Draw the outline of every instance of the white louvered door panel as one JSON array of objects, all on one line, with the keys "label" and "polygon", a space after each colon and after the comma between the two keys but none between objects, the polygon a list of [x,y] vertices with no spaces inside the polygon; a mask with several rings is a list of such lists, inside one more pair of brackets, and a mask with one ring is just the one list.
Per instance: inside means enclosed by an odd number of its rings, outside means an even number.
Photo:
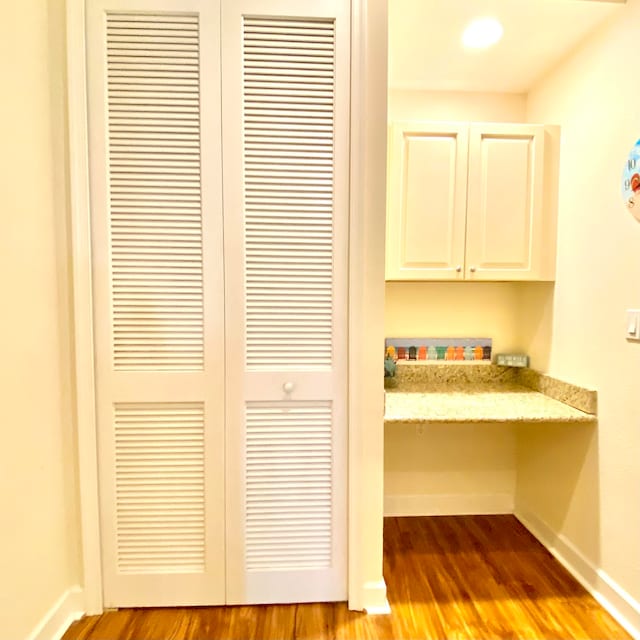
[{"label": "white louvered door panel", "polygon": [[227,602],[234,603],[333,601],[346,599],[346,488],[347,252],[348,214],[349,2],[342,0],[222,0],[223,123],[227,347],[227,459],[236,463],[227,467]]},{"label": "white louvered door panel", "polygon": [[87,4],[87,32],[96,370],[104,603],[106,607],[218,604],[225,602],[224,529],[224,311],[221,188],[219,5],[209,0],[90,0]]}]

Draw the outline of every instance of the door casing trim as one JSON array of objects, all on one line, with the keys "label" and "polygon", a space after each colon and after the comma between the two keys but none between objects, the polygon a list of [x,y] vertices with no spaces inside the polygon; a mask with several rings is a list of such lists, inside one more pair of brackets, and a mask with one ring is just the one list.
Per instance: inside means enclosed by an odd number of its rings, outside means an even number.
[{"label": "door casing trim", "polygon": [[[350,608],[377,610],[387,594],[382,576],[383,402],[382,368],[374,366],[381,359],[371,345],[381,344],[384,337],[382,314],[384,299],[384,238],[386,146],[386,0],[351,0],[351,122],[349,271],[350,293],[349,297],[348,414],[348,595]],[[68,0],[66,4],[68,131],[73,306],[75,418],[77,435],[79,508],[82,546],[81,558],[85,614],[102,614],[103,607],[96,420],[96,395],[94,363],[92,268],[86,64],[85,57],[85,0]]]}]

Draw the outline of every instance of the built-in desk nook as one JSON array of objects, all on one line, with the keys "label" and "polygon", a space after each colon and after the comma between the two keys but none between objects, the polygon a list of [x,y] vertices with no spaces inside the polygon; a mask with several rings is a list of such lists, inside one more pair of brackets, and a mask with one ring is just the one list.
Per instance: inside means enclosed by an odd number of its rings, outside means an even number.
[{"label": "built-in desk nook", "polygon": [[596,422],[597,396],[596,392],[563,382],[529,369],[520,369],[489,364],[450,364],[398,362],[396,378],[386,378],[385,425],[390,426],[400,423],[521,422]]},{"label": "built-in desk nook", "polygon": [[[552,496],[571,494],[571,485],[580,474],[583,453],[567,460],[562,457],[565,450],[587,452],[597,435],[597,393],[551,377],[531,369],[500,366],[486,362],[427,362],[399,360],[394,378],[385,378],[385,514],[390,516],[518,513],[518,505],[530,502],[529,490],[545,502]],[[544,486],[528,487],[533,464],[545,479]],[[559,458],[565,461],[559,466],[568,473],[558,475]]]}]

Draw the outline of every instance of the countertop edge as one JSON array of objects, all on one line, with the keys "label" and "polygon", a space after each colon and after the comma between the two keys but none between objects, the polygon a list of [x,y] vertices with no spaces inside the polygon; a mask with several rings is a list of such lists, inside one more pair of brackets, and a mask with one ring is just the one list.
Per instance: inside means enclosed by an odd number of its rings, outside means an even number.
[{"label": "countertop edge", "polygon": [[505,416],[495,417],[486,416],[478,417],[461,417],[453,416],[449,417],[435,416],[426,416],[418,418],[408,418],[384,417],[385,425],[418,424],[478,424],[507,423],[534,424],[560,424],[564,423],[568,424],[579,423],[591,424],[597,422],[597,417],[591,414],[585,414],[584,416],[566,417],[503,417]]},{"label": "countertop edge", "polygon": [[[500,414],[492,416],[489,403],[479,409],[479,414],[474,415],[472,407],[463,415],[441,403],[439,408],[444,409],[435,416],[425,409],[424,415],[400,416],[387,416],[385,400],[385,424],[456,423],[597,423],[597,392],[564,382],[531,369],[519,369],[491,365],[463,372],[454,365],[443,364],[438,368],[431,368],[428,379],[421,380],[425,371],[424,367],[414,368],[411,363],[403,364],[401,377],[409,383],[409,389],[403,389],[401,384],[397,387],[389,390],[389,395],[400,393],[415,395],[417,403],[428,404],[438,394],[447,395],[446,387],[449,380],[454,386],[450,395],[468,392],[472,394],[482,392],[495,397],[496,403],[502,402]],[[520,415],[516,403],[512,415],[505,415],[504,403],[508,401],[508,395],[502,396],[500,389],[493,388],[483,392],[483,381],[498,382],[517,386],[534,401],[538,397],[545,399],[539,415]],[[556,403],[564,408],[555,414],[552,406]],[[428,387],[440,378],[440,382],[435,389]],[[443,376],[434,374],[439,368]],[[479,384],[473,384],[476,378]],[[449,411],[450,415],[441,415]],[[431,400],[424,397],[431,395]],[[478,378],[474,374],[477,370]]]}]

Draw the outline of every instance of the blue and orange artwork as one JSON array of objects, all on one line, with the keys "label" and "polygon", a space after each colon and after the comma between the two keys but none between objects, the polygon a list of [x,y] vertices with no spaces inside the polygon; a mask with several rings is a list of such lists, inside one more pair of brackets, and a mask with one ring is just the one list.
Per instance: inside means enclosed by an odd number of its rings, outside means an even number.
[{"label": "blue and orange artwork", "polygon": [[421,361],[432,361],[437,360],[454,361],[475,360],[484,361],[491,360],[492,342],[491,338],[386,338],[385,343],[385,355],[396,360]]},{"label": "blue and orange artwork", "polygon": [[622,182],[622,191],[623,199],[628,209],[635,218],[640,222],[640,140],[638,140],[632,149],[630,153],[623,171]]}]

